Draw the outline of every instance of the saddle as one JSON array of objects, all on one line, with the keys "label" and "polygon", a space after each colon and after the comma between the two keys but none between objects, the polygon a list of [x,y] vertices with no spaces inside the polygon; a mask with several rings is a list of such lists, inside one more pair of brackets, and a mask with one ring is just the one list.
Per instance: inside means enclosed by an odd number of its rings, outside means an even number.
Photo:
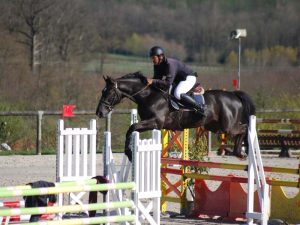
[{"label": "saddle", "polygon": [[[187,92],[187,94],[194,98],[197,103],[201,105],[205,105],[205,100],[203,95],[205,92],[204,88],[202,87],[200,83],[196,83],[191,90]],[[170,108],[172,108],[176,110],[183,109],[193,110],[194,109],[190,107],[185,105],[184,103],[174,97],[173,92],[174,94],[174,88],[171,88],[172,97],[169,102],[170,104]]]},{"label": "saddle", "polygon": [[188,93],[188,94],[192,93],[190,94],[202,95],[206,92],[205,91],[203,87],[202,87],[200,83],[196,83],[193,87]]}]

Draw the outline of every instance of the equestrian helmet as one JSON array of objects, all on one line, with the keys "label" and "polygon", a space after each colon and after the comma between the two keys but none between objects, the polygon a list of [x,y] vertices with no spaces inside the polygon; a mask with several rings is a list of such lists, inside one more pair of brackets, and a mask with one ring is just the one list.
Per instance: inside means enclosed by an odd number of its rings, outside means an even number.
[{"label": "equestrian helmet", "polygon": [[158,56],[160,55],[164,55],[164,51],[163,48],[162,48],[159,46],[153,46],[149,51],[149,57]]}]

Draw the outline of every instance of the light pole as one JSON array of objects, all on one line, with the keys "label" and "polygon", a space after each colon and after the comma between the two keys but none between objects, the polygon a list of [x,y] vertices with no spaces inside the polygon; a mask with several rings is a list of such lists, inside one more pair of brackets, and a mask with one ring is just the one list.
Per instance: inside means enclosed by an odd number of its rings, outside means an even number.
[{"label": "light pole", "polygon": [[241,79],[240,72],[241,56],[241,38],[245,38],[247,36],[247,32],[246,29],[237,29],[233,31],[231,31],[230,35],[230,39],[238,39],[239,43],[238,50],[238,78],[237,89],[240,90]]}]

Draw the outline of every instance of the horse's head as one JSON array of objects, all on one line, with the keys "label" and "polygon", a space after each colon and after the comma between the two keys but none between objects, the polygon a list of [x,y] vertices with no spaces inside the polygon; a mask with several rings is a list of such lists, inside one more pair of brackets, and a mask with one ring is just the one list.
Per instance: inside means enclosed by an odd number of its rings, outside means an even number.
[{"label": "horse's head", "polygon": [[148,89],[147,78],[139,72],[127,74],[115,80],[109,77],[104,77],[106,85],[102,92],[102,95],[97,108],[96,113],[100,118],[106,116],[113,108],[117,104],[121,101],[123,97],[126,97],[137,103],[135,99],[143,93],[145,89]]},{"label": "horse's head", "polygon": [[102,91],[102,95],[97,108],[96,111],[96,115],[100,117],[100,118],[105,117],[107,116],[110,111],[112,111],[113,107],[121,101],[122,97],[122,95],[118,89],[116,80],[115,80],[110,77],[103,77],[106,83],[106,85],[104,89]]}]

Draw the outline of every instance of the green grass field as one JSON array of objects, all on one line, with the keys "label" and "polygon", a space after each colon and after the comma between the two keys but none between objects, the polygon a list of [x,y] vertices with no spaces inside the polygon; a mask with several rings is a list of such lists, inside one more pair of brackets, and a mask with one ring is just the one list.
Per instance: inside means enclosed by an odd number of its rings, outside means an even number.
[{"label": "green grass field", "polygon": [[[128,56],[120,55],[108,54],[104,62],[104,69],[103,73],[107,75],[123,75],[127,73],[135,72],[136,71],[140,71],[147,76],[151,77],[153,72],[153,66],[150,60],[151,59],[140,57]],[[224,74],[224,71],[226,71],[226,66],[203,66],[195,64],[188,64],[192,69],[200,74]],[[84,66],[83,71],[89,73],[100,73],[100,69],[101,65],[100,61],[100,57],[98,55],[98,60],[93,60],[89,62]]]}]

